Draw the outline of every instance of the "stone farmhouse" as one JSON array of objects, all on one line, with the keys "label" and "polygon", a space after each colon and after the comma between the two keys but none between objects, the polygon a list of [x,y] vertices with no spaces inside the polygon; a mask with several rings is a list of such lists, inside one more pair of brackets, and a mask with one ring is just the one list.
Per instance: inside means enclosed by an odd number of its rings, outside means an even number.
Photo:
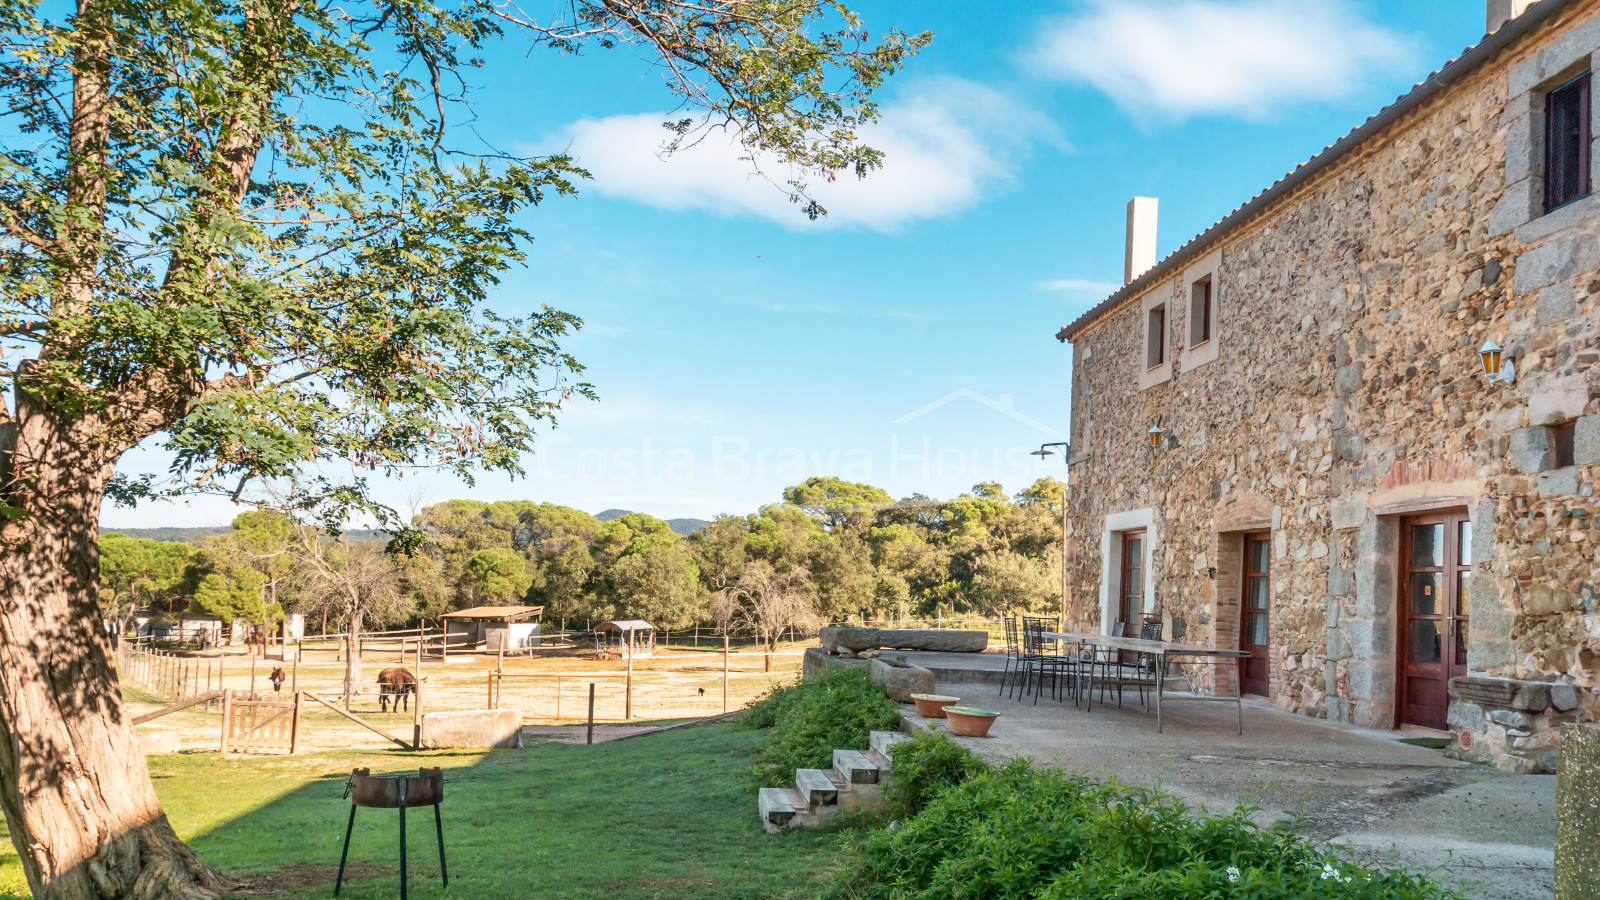
[{"label": "stone farmhouse", "polygon": [[1600,0],[1488,0],[1488,34],[1407,94],[1160,262],[1155,261],[1155,199],[1129,203],[1125,285],[1056,334],[1073,345],[1066,622],[1081,631],[1160,620],[1166,639],[1252,650],[1252,660],[1189,673],[1199,689],[1262,695],[1283,709],[1385,730],[1412,725],[1452,731],[1452,754],[1521,772],[1553,772],[1561,723],[1595,720],[1600,699],[1600,219],[1600,193],[1591,193],[1591,173],[1600,172],[1600,92],[1591,88],[1591,70],[1600,67]]}]

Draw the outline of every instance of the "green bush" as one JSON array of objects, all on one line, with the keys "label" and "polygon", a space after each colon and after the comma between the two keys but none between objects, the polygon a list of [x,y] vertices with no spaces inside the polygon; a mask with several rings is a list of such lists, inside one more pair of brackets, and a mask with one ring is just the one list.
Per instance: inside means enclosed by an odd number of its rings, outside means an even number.
[{"label": "green bush", "polygon": [[772,728],[776,723],[781,709],[799,696],[804,683],[800,678],[790,682],[775,684],[756,700],[738,717],[737,722],[745,727],[757,729]]},{"label": "green bush", "polygon": [[770,721],[768,739],[751,773],[764,786],[792,785],[796,768],[830,768],[833,749],[866,749],[870,730],[891,730],[899,725],[899,708],[880,685],[871,683],[865,667],[830,667],[813,676],[773,690],[746,715],[747,723],[757,726]]},{"label": "green bush", "polygon": [[[851,900],[927,900],[953,898],[992,900],[1289,900],[1435,900],[1454,896],[1420,876],[1397,870],[1371,870],[1316,848],[1283,827],[1261,828],[1247,819],[1247,808],[1225,816],[1196,814],[1165,793],[1051,770],[1036,770],[1021,760],[978,774],[934,796],[921,811],[895,831],[875,830],[859,837],[840,867],[832,897]],[[900,777],[899,752],[892,778]]]},{"label": "green bush", "polygon": [[917,813],[938,794],[990,769],[988,763],[942,733],[924,731],[909,740],[896,744],[893,749],[893,768],[886,792],[894,816],[903,819]]}]

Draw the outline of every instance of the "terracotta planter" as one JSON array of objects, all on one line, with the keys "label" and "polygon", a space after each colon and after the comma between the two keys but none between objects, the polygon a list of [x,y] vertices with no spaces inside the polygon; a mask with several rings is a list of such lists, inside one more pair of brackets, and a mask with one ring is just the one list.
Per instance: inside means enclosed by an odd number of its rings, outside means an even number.
[{"label": "terracotta planter", "polygon": [[993,711],[972,708],[949,706],[944,711],[949,721],[951,731],[954,735],[968,737],[986,737],[994,721],[1001,714]]},{"label": "terracotta planter", "polygon": [[918,694],[911,694],[919,715],[928,718],[946,718],[945,708],[959,702],[959,698],[950,696],[933,694]]}]

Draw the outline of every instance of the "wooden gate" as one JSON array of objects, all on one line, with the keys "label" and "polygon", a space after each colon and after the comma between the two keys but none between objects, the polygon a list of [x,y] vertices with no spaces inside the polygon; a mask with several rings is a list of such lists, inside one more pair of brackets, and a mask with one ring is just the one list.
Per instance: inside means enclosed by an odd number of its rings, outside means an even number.
[{"label": "wooden gate", "polygon": [[286,752],[293,755],[297,750],[303,711],[303,692],[294,692],[289,698],[274,694],[268,695],[228,690],[224,694],[224,708],[221,749],[223,757],[236,752],[263,753]]}]

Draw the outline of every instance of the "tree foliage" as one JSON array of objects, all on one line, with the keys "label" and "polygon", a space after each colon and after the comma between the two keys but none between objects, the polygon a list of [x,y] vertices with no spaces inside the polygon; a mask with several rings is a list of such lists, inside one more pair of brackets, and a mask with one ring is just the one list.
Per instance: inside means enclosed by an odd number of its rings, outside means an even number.
[{"label": "tree foliage", "polygon": [[224,571],[208,573],[201,581],[190,608],[192,612],[213,617],[229,627],[236,622],[259,625],[282,618],[282,608],[268,604],[263,597],[266,579],[258,572],[249,568],[231,568]]},{"label": "tree foliage", "polygon": [[467,562],[466,571],[477,600],[481,605],[490,605],[520,599],[532,585],[533,577],[529,574],[525,559],[519,554],[511,550],[487,549],[476,553]]},{"label": "tree foliage", "polygon": [[621,557],[611,570],[609,588],[617,617],[644,620],[663,630],[682,630],[703,620],[705,607],[698,569],[690,556],[674,547],[657,544]]},{"label": "tree foliage", "polygon": [[120,622],[137,607],[159,605],[166,607],[195,590],[200,573],[199,552],[190,544],[178,542],[161,542],[111,532],[100,539],[100,599],[107,618]]}]

